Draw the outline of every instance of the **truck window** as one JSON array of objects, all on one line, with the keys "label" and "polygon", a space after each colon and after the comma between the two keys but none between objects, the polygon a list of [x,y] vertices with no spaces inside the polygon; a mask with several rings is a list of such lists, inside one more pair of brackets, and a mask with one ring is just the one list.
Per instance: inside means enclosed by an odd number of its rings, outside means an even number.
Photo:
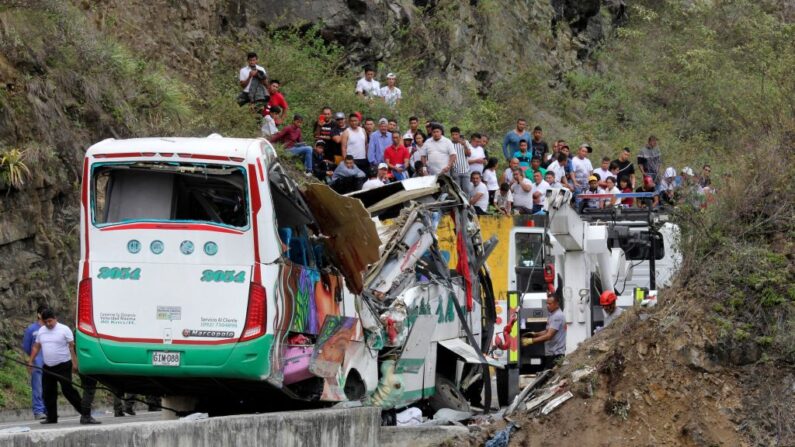
[{"label": "truck window", "polygon": [[[619,244],[625,254],[627,260],[641,261],[649,259],[649,231],[636,232],[636,236],[628,239],[619,239]],[[662,235],[658,232],[654,232],[652,240],[655,248],[655,259],[660,260],[664,258],[665,254],[665,249]]]},{"label": "truck window", "polygon": [[543,252],[543,235],[540,233],[523,233],[515,232],[516,267],[538,267],[542,266],[544,261]]},{"label": "truck window", "polygon": [[98,225],[144,220],[201,222],[240,227],[248,226],[248,206],[245,171],[242,167],[218,165],[133,162],[98,166],[93,171],[93,222]]}]

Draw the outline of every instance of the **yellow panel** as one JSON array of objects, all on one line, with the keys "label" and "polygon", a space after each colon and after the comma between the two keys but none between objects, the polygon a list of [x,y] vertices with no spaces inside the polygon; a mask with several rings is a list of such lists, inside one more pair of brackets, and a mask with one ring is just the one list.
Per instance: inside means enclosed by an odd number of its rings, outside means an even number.
[{"label": "yellow panel", "polygon": [[[510,232],[513,227],[513,218],[509,216],[478,216],[483,240],[487,241],[492,235],[497,237],[498,243],[495,249],[489,257],[487,263],[490,271],[496,299],[505,299],[508,288],[509,250],[509,242]],[[457,263],[456,250],[456,241],[453,222],[449,215],[445,215],[439,225],[437,235],[441,249],[450,253],[449,268],[454,269]]]}]

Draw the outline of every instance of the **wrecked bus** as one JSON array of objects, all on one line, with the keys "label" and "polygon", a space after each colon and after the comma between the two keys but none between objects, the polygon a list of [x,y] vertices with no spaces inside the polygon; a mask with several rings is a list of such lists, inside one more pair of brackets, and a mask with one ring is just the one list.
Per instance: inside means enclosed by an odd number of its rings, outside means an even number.
[{"label": "wrecked bus", "polygon": [[[154,138],[102,141],[88,149],[83,164],[76,344],[80,371],[120,391],[180,398],[182,410],[204,409],[220,400],[254,408],[276,394],[296,401],[327,402],[358,400],[385,408],[399,408],[426,398],[435,406],[466,408],[465,388],[489,371],[480,344],[491,337],[482,330],[485,250],[472,211],[455,184],[431,176],[409,194],[395,194],[404,201],[377,200],[378,191],[362,198],[340,196],[324,185],[310,185],[302,192],[284,171],[272,147],[266,140],[225,138],[215,135],[205,138]],[[457,271],[448,270],[433,230],[441,213],[456,216],[461,235],[459,248],[465,255]],[[377,224],[367,206],[375,206],[396,214],[392,225]],[[493,300],[488,300],[485,319],[493,322]]]}]

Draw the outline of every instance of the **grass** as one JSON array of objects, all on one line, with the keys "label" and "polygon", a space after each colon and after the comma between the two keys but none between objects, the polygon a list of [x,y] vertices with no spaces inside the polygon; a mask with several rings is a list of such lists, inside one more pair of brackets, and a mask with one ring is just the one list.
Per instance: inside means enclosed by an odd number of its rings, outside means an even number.
[{"label": "grass", "polygon": [[[0,408],[22,408],[30,405],[32,395],[29,383],[29,376],[25,367],[18,363],[3,359],[2,369],[0,367]],[[11,350],[7,350],[4,355],[21,359],[19,353]]]}]

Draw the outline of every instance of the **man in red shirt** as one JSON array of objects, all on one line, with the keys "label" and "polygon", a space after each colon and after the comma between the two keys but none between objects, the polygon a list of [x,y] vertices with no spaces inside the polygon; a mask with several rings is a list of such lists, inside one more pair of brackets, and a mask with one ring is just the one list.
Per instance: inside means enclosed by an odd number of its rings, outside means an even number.
[{"label": "man in red shirt", "polygon": [[313,163],[312,158],[312,149],[302,141],[301,125],[303,124],[303,116],[296,114],[293,119],[293,123],[289,125],[271,137],[270,143],[283,143],[285,150],[296,156],[303,157],[305,168],[305,172],[307,176],[311,176]]},{"label": "man in red shirt", "polygon": [[288,105],[284,96],[279,90],[280,88],[280,80],[270,80],[268,87],[268,93],[270,97],[268,104],[269,108],[276,106],[281,107],[281,113],[271,115],[272,116],[277,126],[281,126],[288,115],[287,116]]},{"label": "man in red shirt", "polygon": [[399,181],[408,177],[406,171],[409,165],[409,159],[410,155],[408,150],[402,143],[400,134],[397,130],[391,133],[392,140],[392,144],[385,149],[384,156],[384,160],[388,166],[395,180]]}]

